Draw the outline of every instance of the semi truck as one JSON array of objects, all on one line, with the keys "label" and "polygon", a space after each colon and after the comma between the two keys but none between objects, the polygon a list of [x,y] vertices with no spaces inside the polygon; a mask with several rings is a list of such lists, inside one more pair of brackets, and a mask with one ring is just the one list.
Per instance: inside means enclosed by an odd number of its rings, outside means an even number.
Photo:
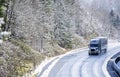
[{"label": "semi truck", "polygon": [[91,39],[89,45],[89,49],[88,54],[90,55],[94,54],[98,55],[104,52],[104,53],[107,52],[107,45],[108,41],[106,37],[99,37]]}]

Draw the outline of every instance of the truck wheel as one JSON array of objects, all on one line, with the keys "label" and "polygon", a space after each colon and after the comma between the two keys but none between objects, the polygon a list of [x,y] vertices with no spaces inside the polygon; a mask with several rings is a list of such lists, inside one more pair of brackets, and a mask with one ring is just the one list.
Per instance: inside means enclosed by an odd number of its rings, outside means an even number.
[{"label": "truck wheel", "polygon": [[90,51],[88,54],[91,55]]},{"label": "truck wheel", "polygon": [[100,51],[99,51],[95,54],[98,55],[102,52]]},{"label": "truck wheel", "polygon": [[104,51],[106,54],[107,50],[107,49],[105,49]]}]

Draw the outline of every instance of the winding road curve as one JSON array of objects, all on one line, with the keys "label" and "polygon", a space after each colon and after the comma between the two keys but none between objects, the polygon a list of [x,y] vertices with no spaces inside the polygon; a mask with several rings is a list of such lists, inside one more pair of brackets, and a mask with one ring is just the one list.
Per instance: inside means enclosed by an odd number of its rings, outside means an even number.
[{"label": "winding road curve", "polygon": [[[44,75],[45,73],[40,76],[40,75],[37,77],[110,77],[107,71],[106,70],[107,61],[115,54],[120,51],[120,45],[117,45],[113,47],[109,47],[108,45],[108,49],[107,53],[103,53],[99,55],[94,55],[90,56],[88,55],[88,51],[87,47],[86,49],[78,50],[80,49],[74,50],[74,53],[68,54],[60,58],[50,70],[47,75],[47,76]],[[47,66],[49,68],[50,66],[51,65]],[[48,69],[43,69],[46,70]]]}]

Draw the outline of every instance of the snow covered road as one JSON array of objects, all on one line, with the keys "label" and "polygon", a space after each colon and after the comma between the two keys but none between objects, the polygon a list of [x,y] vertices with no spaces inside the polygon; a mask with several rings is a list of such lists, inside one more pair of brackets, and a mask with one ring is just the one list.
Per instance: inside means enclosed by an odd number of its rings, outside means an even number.
[{"label": "snow covered road", "polygon": [[103,53],[99,55],[95,55],[89,56],[88,53],[88,49],[86,48],[82,49],[78,49],[71,51],[73,52],[60,57],[58,55],[58,59],[56,60],[52,63],[50,64],[52,65],[49,65],[48,69],[44,69],[45,71],[44,70],[43,74],[37,76],[40,77],[110,77],[108,73],[106,68],[107,62],[110,58],[111,57],[115,54],[120,51],[120,44],[116,42],[110,42],[108,46],[108,49],[107,53],[103,54],[105,53]]}]

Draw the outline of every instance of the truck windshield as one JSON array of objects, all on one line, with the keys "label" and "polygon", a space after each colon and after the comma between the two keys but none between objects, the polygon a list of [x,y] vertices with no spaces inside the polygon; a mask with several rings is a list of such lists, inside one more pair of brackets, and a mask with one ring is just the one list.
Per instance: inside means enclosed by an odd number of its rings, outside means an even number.
[{"label": "truck windshield", "polygon": [[90,44],[90,47],[98,47],[98,44]]}]

